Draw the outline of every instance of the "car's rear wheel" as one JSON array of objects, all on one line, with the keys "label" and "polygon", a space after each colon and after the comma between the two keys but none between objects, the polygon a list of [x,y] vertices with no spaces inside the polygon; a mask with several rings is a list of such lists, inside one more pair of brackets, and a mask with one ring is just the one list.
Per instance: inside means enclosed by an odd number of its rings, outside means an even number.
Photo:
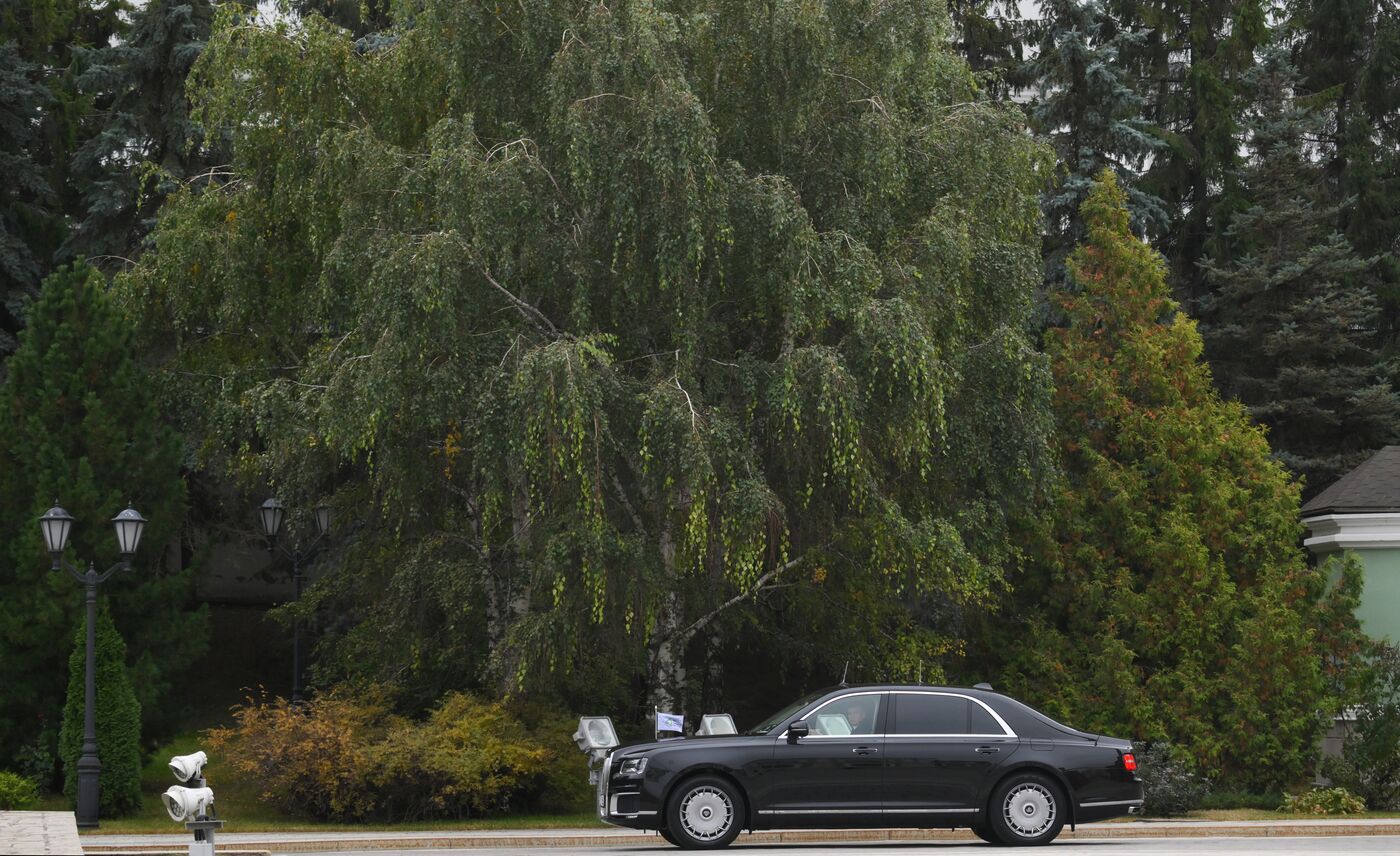
[{"label": "car's rear wheel", "polygon": [[996,836],[985,826],[973,826],[969,828],[975,835],[984,841],[991,844],[1000,846],[1003,842]]},{"label": "car's rear wheel", "polygon": [[1068,804],[1060,786],[1048,777],[1037,773],[1026,772],[1010,776],[994,790],[989,805],[989,823],[991,832],[1006,845],[1041,845],[1050,843],[1058,835],[1066,821]]},{"label": "car's rear wheel", "polygon": [[666,812],[666,825],[669,840],[683,849],[720,849],[731,843],[739,834],[745,813],[744,800],[737,787],[725,779],[712,776],[697,776],[681,783],[673,792],[668,802]]},{"label": "car's rear wheel", "polygon": [[669,843],[675,846],[681,846],[677,838],[670,832],[668,828],[662,827],[659,831],[660,835]]}]

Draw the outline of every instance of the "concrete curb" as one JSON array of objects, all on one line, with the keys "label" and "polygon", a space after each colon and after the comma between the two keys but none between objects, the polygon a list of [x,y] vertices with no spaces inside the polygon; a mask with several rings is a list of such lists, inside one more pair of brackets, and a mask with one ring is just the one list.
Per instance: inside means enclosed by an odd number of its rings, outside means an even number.
[{"label": "concrete curb", "polygon": [[[219,848],[219,853],[242,854],[368,850],[498,848],[567,848],[665,845],[656,833],[621,831],[562,830],[555,832],[541,830],[537,833],[449,833],[438,835],[397,836],[392,833],[372,837],[342,836],[283,838],[246,833]],[[1199,822],[1142,822],[1090,824],[1061,833],[1060,840],[1120,838],[1290,837],[1400,835],[1400,820],[1334,821],[1281,821]],[[826,843],[886,841],[977,841],[969,830],[921,829],[863,829],[855,830],[816,830],[766,831],[742,834],[735,844]],[[108,853],[129,856],[187,853],[187,845],[183,842],[84,843],[83,850],[90,854]]]}]

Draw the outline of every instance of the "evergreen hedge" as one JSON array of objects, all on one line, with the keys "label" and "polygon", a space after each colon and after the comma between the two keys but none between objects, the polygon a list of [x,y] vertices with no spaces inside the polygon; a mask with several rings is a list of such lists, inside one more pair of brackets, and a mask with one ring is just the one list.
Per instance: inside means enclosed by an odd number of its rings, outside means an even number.
[{"label": "evergreen hedge", "polygon": [[[141,770],[140,741],[141,708],[136,697],[126,666],[126,646],[103,601],[99,606],[96,630],[96,697],[95,724],[101,770],[99,797],[100,817],[113,817],[133,813],[141,806],[140,774]],[[60,734],[60,755],[64,768],[64,793],[75,805],[77,793],[77,763],[81,754],[84,727],[85,621],[80,621],[75,636],[75,644],[69,659],[69,681]]]}]

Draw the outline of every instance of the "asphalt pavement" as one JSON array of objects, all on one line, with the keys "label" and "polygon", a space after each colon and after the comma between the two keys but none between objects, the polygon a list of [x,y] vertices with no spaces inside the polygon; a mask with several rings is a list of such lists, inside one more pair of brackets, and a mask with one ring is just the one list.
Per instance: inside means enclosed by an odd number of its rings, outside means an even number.
[{"label": "asphalt pavement", "polygon": [[[1346,854],[1400,854],[1400,836],[1352,836],[1280,838],[1275,837],[1209,838],[1116,838],[1065,840],[1034,851],[1045,856],[1120,856],[1186,854],[1193,856],[1253,856],[1266,853],[1270,856],[1328,856]],[[975,854],[1010,853],[1008,849],[985,844],[953,841],[751,845],[744,845],[742,839],[722,852],[743,856],[971,856]],[[620,847],[594,847],[570,849],[569,853],[634,856],[645,854],[681,854],[685,852],[658,842]],[[541,852],[533,847],[507,847],[503,848],[432,850],[432,856],[524,856]],[[387,856],[392,853],[424,855],[422,850],[335,851],[341,856]]]}]

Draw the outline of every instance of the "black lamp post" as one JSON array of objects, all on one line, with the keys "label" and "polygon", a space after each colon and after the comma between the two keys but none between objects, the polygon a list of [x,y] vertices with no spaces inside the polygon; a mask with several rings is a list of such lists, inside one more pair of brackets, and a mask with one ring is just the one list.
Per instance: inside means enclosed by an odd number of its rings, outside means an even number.
[{"label": "black lamp post", "polygon": [[[286,515],[286,507],[279,499],[269,498],[259,508],[261,524],[268,541],[269,553],[275,554],[279,551],[292,562],[295,599],[299,602],[302,592],[302,579],[301,565],[313,558],[330,530],[331,510],[326,504],[319,505],[312,511],[317,533],[309,543],[292,549],[283,546],[277,539]],[[292,704],[301,704],[301,665],[300,650],[301,620],[299,616],[294,619]]]},{"label": "black lamp post", "polygon": [[81,754],[77,764],[78,789],[76,819],[78,827],[93,828],[98,826],[100,765],[95,729],[95,636],[97,587],[118,570],[131,571],[131,557],[138,547],[146,520],[133,508],[129,507],[112,519],[118,540],[121,560],[104,572],[98,574],[91,562],[84,573],[63,559],[74,518],[56,504],[38,520],[52,561],[52,570],[65,570],[86,589],[86,647],[84,733]]}]

